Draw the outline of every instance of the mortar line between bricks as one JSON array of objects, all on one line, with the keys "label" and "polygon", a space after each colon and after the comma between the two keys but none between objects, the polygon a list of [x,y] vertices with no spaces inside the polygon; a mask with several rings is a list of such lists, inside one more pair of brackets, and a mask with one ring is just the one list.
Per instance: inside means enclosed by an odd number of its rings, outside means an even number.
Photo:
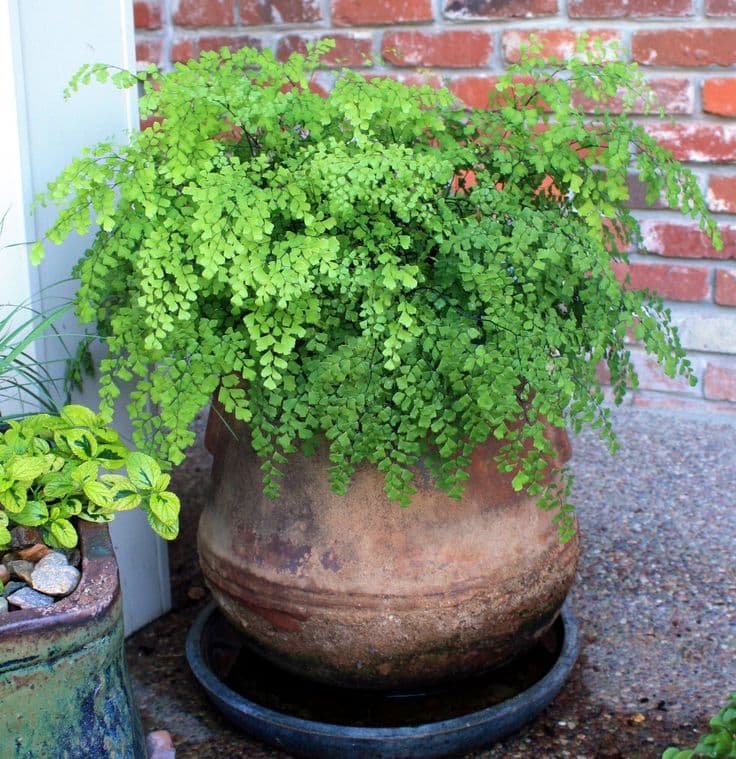
[{"label": "mortar line between bricks", "polygon": [[666,256],[658,253],[649,253],[636,251],[628,253],[628,262],[631,264],[656,264],[677,266],[709,271],[715,269],[722,263],[728,263],[729,259],[694,258],[670,256]]},{"label": "mortar line between bricks", "polygon": [[[671,19],[646,21],[646,27],[642,29],[642,22],[634,20],[612,19],[570,19],[562,17],[538,18],[475,20],[461,23],[427,22],[372,24],[347,26],[335,25],[328,19],[308,24],[301,22],[248,25],[218,25],[187,27],[175,27],[186,31],[225,34],[229,32],[257,35],[271,31],[304,34],[374,34],[386,31],[416,31],[431,34],[454,30],[471,30],[502,34],[506,31],[535,32],[569,31],[578,34],[586,32],[592,35],[602,31],[619,32],[625,38],[638,33],[661,32],[675,32],[695,30],[710,30],[731,31],[735,29],[733,20],[719,19],[717,24],[707,19],[706,26],[697,26],[692,23],[674,26]],[[716,63],[703,66],[664,66],[663,70],[708,70],[733,73],[733,66],[721,66]]]},{"label": "mortar line between bricks", "polygon": [[171,59],[172,55],[174,34],[173,14],[173,10],[171,6],[173,0],[162,0],[161,8],[162,20],[162,53],[163,59],[160,63],[161,67],[166,71],[172,70],[173,66]]}]

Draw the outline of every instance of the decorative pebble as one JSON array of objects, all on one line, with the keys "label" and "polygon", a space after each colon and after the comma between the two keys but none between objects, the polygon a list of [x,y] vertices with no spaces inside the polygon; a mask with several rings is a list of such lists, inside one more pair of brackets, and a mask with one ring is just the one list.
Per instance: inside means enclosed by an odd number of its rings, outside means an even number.
[{"label": "decorative pebble", "polygon": [[0,580],[3,584],[7,584],[10,579],[10,572],[4,564],[0,564]]},{"label": "decorative pebble", "polygon": [[13,576],[27,583],[31,583],[31,574],[34,570],[34,563],[20,559],[18,559],[5,564],[12,576]]},{"label": "decorative pebble", "polygon": [[36,544],[41,543],[42,539],[40,531],[34,527],[26,527],[18,525],[10,530],[11,538],[11,548],[16,549]]},{"label": "decorative pebble", "polygon": [[39,561],[36,568],[41,568],[49,566],[67,566],[68,564],[67,558],[63,553],[56,551],[51,551],[42,558]]},{"label": "decorative pebble", "polygon": [[0,615],[7,613],[9,611],[7,598],[3,597],[0,597]]},{"label": "decorative pebble", "polygon": [[12,594],[24,587],[27,587],[25,583],[16,580],[12,580],[6,584],[3,590],[0,594],[3,597],[7,597]]},{"label": "decorative pebble", "polygon": [[146,746],[148,755],[148,759],[175,759],[175,751],[170,733],[165,730],[156,730],[148,734],[146,740]]},{"label": "decorative pebble", "polygon": [[17,551],[20,559],[33,562],[37,562],[52,551],[50,548],[42,543],[38,543]]},{"label": "decorative pebble", "polygon": [[36,567],[31,576],[31,583],[34,589],[48,595],[57,596],[65,596],[70,594],[76,587],[81,576],[79,570],[67,564],[50,563],[44,564],[43,559]]},{"label": "decorative pebble", "polygon": [[188,590],[187,595],[189,599],[194,601],[198,601],[204,598],[206,594],[205,589],[200,586],[191,586]]},{"label": "decorative pebble", "polygon": [[54,603],[53,598],[28,587],[24,587],[7,597],[8,603],[21,609],[39,609],[47,607]]}]

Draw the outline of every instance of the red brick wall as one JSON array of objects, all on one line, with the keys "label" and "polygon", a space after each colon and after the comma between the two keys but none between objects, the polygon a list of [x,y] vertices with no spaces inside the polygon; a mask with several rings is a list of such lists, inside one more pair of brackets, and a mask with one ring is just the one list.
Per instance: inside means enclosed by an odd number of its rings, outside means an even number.
[{"label": "red brick wall", "polygon": [[661,209],[645,210],[642,200],[632,200],[642,211],[645,250],[633,252],[630,274],[635,285],[655,287],[668,299],[700,381],[696,389],[663,378],[634,345],[633,351],[641,376],[641,387],[631,401],[637,404],[697,407],[736,411],[736,0],[135,0],[138,57],[141,62],[151,61],[165,67],[221,45],[271,47],[280,57],[302,48],[306,40],[328,36],[338,40],[333,58],[341,64],[365,68],[366,57],[384,57],[380,68],[408,81],[420,70],[446,82],[458,97],[474,105],[485,105],[487,89],[508,63],[518,58],[519,48],[533,32],[539,36],[547,53],[566,56],[574,49],[575,34],[584,31],[621,42],[627,55],[642,66],[671,120],[643,117],[652,133],[695,171],[724,235],[724,249],[715,254],[700,231],[676,212]]}]

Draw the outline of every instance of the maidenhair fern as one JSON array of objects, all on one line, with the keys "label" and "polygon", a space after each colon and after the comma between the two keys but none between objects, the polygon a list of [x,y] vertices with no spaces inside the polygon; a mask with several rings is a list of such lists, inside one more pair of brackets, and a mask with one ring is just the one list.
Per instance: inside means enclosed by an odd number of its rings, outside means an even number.
[{"label": "maidenhair fern", "polygon": [[[561,64],[530,59],[513,68],[490,94],[492,108],[467,112],[446,91],[340,71],[327,98],[310,91],[310,77],[331,43],[318,43],[310,53],[278,63],[269,51],[210,52],[167,73],[113,74],[117,86],[145,86],[140,110],[153,124],[123,145],[103,143],[81,154],[49,187],[46,199],[62,207],[46,238],[55,243],[99,225],[94,241],[78,266],[77,311],[84,322],[96,322],[110,350],[102,365],[102,410],[109,413],[121,382],[134,381],[130,408],[136,444],[178,462],[193,438],[190,423],[216,391],[226,410],[251,424],[253,446],[264,462],[264,488],[276,495],[280,468],[289,453],[323,435],[330,441],[333,487],[344,492],[356,465],[367,460],[384,472],[387,494],[405,504],[411,498],[411,465],[424,456],[442,489],[459,496],[472,448],[492,435],[507,442],[499,466],[514,473],[514,485],[539,496],[541,505],[562,507],[558,517],[567,535],[571,527],[564,476],[561,485],[543,485],[552,465],[546,427],[592,423],[615,446],[596,366],[607,361],[617,399],[637,380],[624,340],[630,329],[670,374],[693,379],[668,312],[658,296],[622,289],[611,270],[611,259],[627,259],[620,241],[635,239],[639,227],[626,205],[628,173],[636,168],[652,199],[663,195],[716,237],[694,178],[625,114],[584,115],[582,99],[647,97],[634,66],[592,59]],[[106,66],[87,66],[71,86],[111,74]]]}]

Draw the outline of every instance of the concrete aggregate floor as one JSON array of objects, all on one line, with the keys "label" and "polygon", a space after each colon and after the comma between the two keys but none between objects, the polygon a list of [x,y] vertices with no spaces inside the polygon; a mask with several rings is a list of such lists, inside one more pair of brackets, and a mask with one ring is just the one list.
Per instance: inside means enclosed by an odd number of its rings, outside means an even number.
[{"label": "concrete aggregate floor", "polygon": [[[583,545],[579,575],[570,597],[582,631],[581,656],[562,692],[535,722],[500,743],[470,755],[465,759],[577,759],[658,757],[668,745],[690,746],[736,684],[736,426],[728,419],[624,407],[615,412],[615,426],[623,448],[612,458],[591,430],[573,439],[575,482],[573,501],[578,507]],[[126,650],[134,688],[146,730],[165,729],[172,733],[178,759],[287,759],[287,755],[267,747],[232,729],[201,693],[185,662],[183,641],[196,614],[208,597],[192,600],[203,586],[196,560],[195,522],[208,494],[209,457],[199,442],[173,479],[183,503],[181,536],[170,548],[174,610],[128,639]]]}]

